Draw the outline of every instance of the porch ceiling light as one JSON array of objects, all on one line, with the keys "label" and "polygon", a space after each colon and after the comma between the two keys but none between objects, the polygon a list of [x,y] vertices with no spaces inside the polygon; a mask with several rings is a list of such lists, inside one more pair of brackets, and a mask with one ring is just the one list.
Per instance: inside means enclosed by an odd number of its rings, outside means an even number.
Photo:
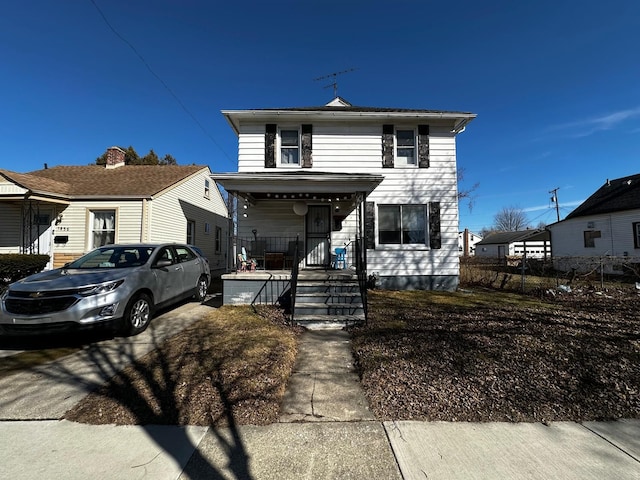
[{"label": "porch ceiling light", "polygon": [[307,214],[308,210],[308,205],[303,201],[296,201],[293,205],[293,210],[296,215],[303,216]]}]

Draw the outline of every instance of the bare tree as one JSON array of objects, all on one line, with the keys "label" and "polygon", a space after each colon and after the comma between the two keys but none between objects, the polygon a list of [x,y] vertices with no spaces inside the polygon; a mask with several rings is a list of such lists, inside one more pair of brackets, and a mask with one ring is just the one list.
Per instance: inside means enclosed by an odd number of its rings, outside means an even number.
[{"label": "bare tree", "polygon": [[464,179],[465,169],[460,167],[457,171],[458,195],[458,202],[465,200],[468,202],[468,207],[470,212],[472,209],[474,204],[475,198],[474,192],[476,191],[480,184],[477,182],[468,188],[462,188],[461,184]]},{"label": "bare tree", "polygon": [[494,223],[493,228],[498,231],[516,231],[526,229],[529,225],[529,221],[525,213],[521,208],[513,206],[505,207],[494,216]]}]

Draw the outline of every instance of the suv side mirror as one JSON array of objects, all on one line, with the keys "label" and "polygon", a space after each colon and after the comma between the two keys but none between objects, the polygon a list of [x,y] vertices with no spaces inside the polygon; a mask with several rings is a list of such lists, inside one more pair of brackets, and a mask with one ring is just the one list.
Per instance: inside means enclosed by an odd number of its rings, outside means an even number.
[{"label": "suv side mirror", "polygon": [[168,259],[159,259],[153,266],[153,268],[164,268],[172,265],[172,261]]}]

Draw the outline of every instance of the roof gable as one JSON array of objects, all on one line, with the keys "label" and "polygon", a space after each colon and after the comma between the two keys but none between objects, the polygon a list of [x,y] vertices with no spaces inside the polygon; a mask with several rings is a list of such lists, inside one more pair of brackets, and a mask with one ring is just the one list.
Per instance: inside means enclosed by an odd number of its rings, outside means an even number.
[{"label": "roof gable", "polygon": [[608,181],[579,206],[568,215],[566,219],[592,215],[602,214],[634,209],[640,209],[640,174],[634,175]]}]

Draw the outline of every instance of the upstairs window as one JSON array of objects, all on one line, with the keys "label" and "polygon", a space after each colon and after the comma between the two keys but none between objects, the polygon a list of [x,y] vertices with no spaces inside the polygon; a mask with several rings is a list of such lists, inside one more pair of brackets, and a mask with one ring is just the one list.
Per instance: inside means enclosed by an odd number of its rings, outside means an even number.
[{"label": "upstairs window", "polygon": [[282,129],[280,132],[280,163],[283,165],[300,165],[300,140],[299,131],[296,129]]},{"label": "upstairs window", "polygon": [[204,197],[207,199],[211,198],[210,197],[210,181],[207,179],[205,179],[204,192]]},{"label": "upstairs window", "polygon": [[414,166],[417,164],[416,159],[416,136],[414,130],[402,130],[398,129],[396,132],[396,160],[395,162],[397,166]]}]

